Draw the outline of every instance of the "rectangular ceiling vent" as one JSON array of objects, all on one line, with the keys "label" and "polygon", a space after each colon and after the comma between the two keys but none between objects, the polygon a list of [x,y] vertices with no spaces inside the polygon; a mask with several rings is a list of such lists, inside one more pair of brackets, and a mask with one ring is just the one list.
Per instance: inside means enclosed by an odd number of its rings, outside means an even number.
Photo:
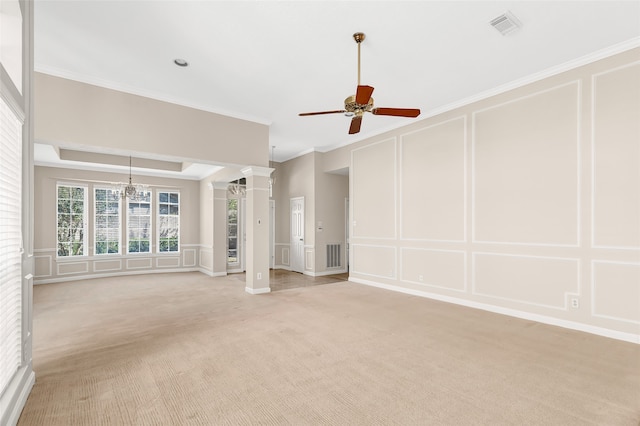
[{"label": "rectangular ceiling vent", "polygon": [[510,33],[516,30],[522,26],[521,22],[510,12],[508,11],[503,14],[497,17],[490,21],[490,24],[503,35]]}]

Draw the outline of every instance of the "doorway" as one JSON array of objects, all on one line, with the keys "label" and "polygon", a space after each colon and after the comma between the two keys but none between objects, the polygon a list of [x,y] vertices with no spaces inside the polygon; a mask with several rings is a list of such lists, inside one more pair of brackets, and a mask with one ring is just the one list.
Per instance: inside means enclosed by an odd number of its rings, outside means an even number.
[{"label": "doorway", "polygon": [[291,257],[291,267],[293,271],[303,273],[304,271],[304,229],[305,225],[304,216],[304,197],[290,198],[290,215],[291,231],[290,235]]}]

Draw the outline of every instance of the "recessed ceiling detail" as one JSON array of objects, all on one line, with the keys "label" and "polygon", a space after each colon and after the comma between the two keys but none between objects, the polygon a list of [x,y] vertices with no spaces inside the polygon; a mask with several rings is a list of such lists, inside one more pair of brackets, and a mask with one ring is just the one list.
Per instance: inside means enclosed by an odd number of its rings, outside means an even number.
[{"label": "recessed ceiling detail", "polygon": [[175,59],[174,62],[177,66],[183,67],[187,67],[189,65],[187,61],[183,59],[177,58],[179,59]]}]

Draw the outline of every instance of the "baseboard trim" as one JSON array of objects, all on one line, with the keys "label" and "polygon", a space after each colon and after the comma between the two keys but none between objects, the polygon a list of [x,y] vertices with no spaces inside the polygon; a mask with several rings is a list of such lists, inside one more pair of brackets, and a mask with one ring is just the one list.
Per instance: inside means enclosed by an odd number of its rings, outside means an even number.
[{"label": "baseboard trim", "polygon": [[349,277],[350,282],[371,286],[393,291],[436,300],[491,312],[546,324],[584,332],[636,344],[640,344],[640,335],[636,334],[623,332],[566,320],[491,305],[437,294],[385,284],[353,277]]},{"label": "baseboard trim", "polygon": [[272,290],[268,287],[264,288],[259,288],[255,289],[247,287],[245,287],[245,291],[253,295],[264,294],[268,293]]},{"label": "baseboard trim", "polygon": [[[2,409],[0,413],[9,413],[7,418],[0,417],[0,424],[11,426],[17,425],[19,418],[26,403],[29,395],[35,383],[35,373],[33,372],[31,364],[30,364],[22,369],[22,377],[13,379],[18,380],[18,384],[12,393],[11,386],[7,388],[5,393],[0,398],[0,404]],[[10,399],[12,394],[14,395],[11,401],[5,401],[5,399]]]},{"label": "baseboard trim", "polygon": [[201,272],[211,276],[219,276],[217,275],[211,275],[211,272],[201,268],[193,267],[195,268],[185,268],[163,269],[162,270],[156,269],[145,270],[127,271],[111,273],[96,274],[73,276],[67,276],[58,278],[39,280],[34,280],[33,284],[35,285],[56,283],[91,279],[96,278],[104,278],[121,276],[138,275],[161,273],[193,272]]},{"label": "baseboard trim", "polygon": [[306,271],[305,270],[304,275],[314,276],[312,277],[326,276],[340,274],[349,272],[345,269],[340,269],[338,270],[333,270],[318,272],[310,272]]}]

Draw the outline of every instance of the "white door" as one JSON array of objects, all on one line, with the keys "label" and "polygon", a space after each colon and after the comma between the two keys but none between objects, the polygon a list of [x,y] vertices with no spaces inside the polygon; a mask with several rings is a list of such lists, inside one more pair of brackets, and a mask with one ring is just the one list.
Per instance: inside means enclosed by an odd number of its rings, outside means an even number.
[{"label": "white door", "polygon": [[273,269],[275,268],[275,201],[270,199],[270,225],[269,232],[270,230],[269,236],[270,258],[270,268]]},{"label": "white door", "polygon": [[293,271],[303,273],[304,271],[304,197],[290,198],[291,225],[290,240],[290,249],[291,267]]}]

